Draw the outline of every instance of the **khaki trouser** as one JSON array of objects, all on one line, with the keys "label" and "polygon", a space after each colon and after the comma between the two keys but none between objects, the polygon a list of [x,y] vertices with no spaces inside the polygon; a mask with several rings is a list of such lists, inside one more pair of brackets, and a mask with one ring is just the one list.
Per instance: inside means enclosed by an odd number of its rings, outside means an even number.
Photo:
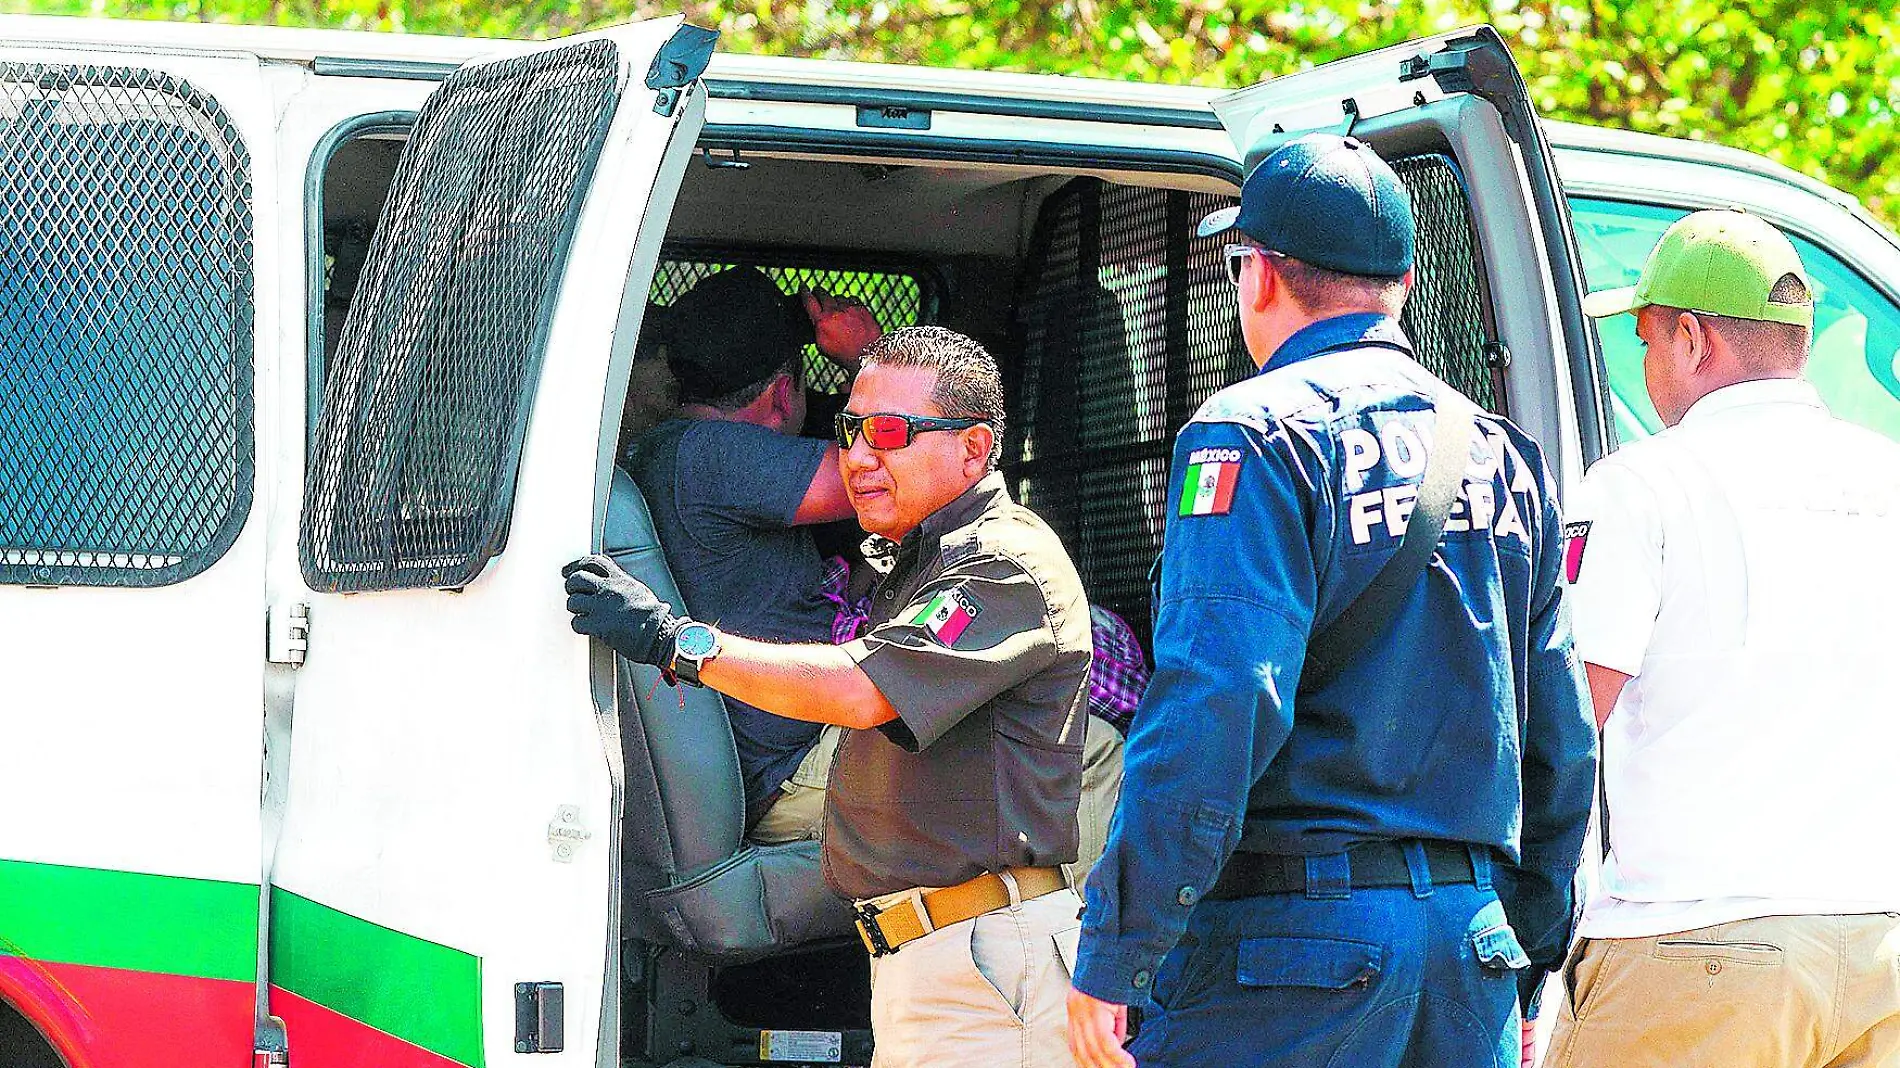
[{"label": "khaki trouser", "polygon": [[[1093,716],[1086,716],[1082,789],[1078,806],[1079,851],[1076,863],[1063,866],[1072,886],[1081,887],[1091,867],[1104,850],[1107,830],[1121,787],[1123,766],[1123,738],[1113,726]],[[828,725],[789,780],[781,787],[784,792],[748,834],[753,841],[770,844],[818,838],[822,823],[826,783],[843,729]]]},{"label": "khaki trouser", "polygon": [[1070,988],[1070,965],[1080,928],[1080,902],[1073,890],[1066,889],[939,929],[872,961],[873,1068],[1074,1068],[1068,1047],[1066,999]]},{"label": "khaki trouser", "polygon": [[1867,915],[1766,917],[1651,938],[1581,940],[1564,966],[1567,991],[1544,1068],[1893,1068],[1900,1065],[1900,913]]}]

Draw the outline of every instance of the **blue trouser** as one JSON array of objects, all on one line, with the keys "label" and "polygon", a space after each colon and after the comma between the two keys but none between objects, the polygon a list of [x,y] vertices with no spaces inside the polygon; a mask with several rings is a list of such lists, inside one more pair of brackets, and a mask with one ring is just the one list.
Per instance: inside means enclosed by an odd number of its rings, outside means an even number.
[{"label": "blue trouser", "polygon": [[1142,1068],[1320,1068],[1515,1068],[1519,1054],[1516,970],[1529,965],[1491,885],[1489,855],[1474,849],[1475,883],[1431,885],[1421,855],[1411,857],[1412,887],[1348,890],[1345,855],[1309,859],[1306,892],[1199,902],[1182,941],[1164,960],[1153,986],[1157,1006],[1146,1014],[1132,1050]]}]

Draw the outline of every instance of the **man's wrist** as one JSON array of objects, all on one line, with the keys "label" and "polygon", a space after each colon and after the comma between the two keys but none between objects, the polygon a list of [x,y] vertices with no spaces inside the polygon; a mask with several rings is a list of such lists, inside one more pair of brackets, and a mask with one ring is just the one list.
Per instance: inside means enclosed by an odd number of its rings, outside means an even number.
[{"label": "man's wrist", "polygon": [[1139,946],[1098,942],[1092,946],[1086,932],[1071,981],[1074,988],[1099,1001],[1126,1006],[1146,1007],[1151,1002],[1153,982],[1160,961],[1152,954]]},{"label": "man's wrist", "polygon": [[670,636],[672,654],[668,661],[669,671],[678,680],[694,686],[705,686],[700,677],[700,669],[722,651],[721,633],[710,625],[694,621],[687,617],[675,617]]}]

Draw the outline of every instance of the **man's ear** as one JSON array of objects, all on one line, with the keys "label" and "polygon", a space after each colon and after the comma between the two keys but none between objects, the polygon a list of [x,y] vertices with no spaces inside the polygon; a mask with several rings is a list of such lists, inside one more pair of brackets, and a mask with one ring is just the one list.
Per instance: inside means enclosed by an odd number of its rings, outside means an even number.
[{"label": "man's ear", "polygon": [[771,387],[773,407],[781,417],[789,419],[793,409],[794,392],[798,387],[792,374],[782,371],[774,380]]},{"label": "man's ear", "polygon": [[1250,309],[1257,314],[1266,311],[1274,296],[1282,287],[1282,282],[1271,261],[1271,257],[1257,253],[1250,257],[1249,269],[1257,279],[1253,292]]},{"label": "man's ear", "polygon": [[1687,333],[1689,342],[1687,350],[1688,366],[1686,370],[1692,373],[1702,370],[1711,357],[1711,340],[1710,333],[1700,318],[1688,311],[1678,312],[1677,327]]},{"label": "man's ear", "polygon": [[964,461],[966,469],[973,463],[987,471],[995,440],[993,428],[987,424],[979,424],[966,430],[962,438],[964,445]]}]

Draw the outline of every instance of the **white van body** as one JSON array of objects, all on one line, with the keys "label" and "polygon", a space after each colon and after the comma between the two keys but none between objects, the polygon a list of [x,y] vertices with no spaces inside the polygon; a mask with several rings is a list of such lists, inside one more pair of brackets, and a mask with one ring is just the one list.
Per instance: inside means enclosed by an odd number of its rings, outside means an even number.
[{"label": "white van body", "polygon": [[[556,578],[562,562],[603,549],[665,565],[615,467],[624,416],[644,403],[637,350],[643,311],[704,271],[735,262],[892,296],[889,315],[949,319],[1008,340],[1024,435],[1005,468],[1025,502],[1055,517],[1098,595],[1139,617],[1168,438],[1197,401],[1241,371],[1215,251],[1189,243],[1182,219],[1236,189],[1247,160],[1305,129],[1351,129],[1436,190],[1433,284],[1415,310],[1470,385],[1540,439],[1565,485],[1615,441],[1594,335],[1576,307],[1582,278],[1546,135],[1570,195],[1672,210],[1740,203],[1798,231],[1861,277],[1860,315],[1884,324],[1900,294],[1900,247],[1848,199],[1741,154],[1534,121],[1496,38],[1465,30],[1230,94],[1202,88],[722,55],[670,17],[545,44],[275,29],[0,17],[0,124],[65,147],[154,137],[222,183],[217,192],[150,174],[140,231],[168,241],[166,219],[225,227],[215,302],[145,284],[137,315],[91,289],[83,197],[17,178],[37,167],[32,144],[0,142],[14,199],[0,198],[0,277],[28,262],[68,289],[0,292],[0,564],[0,1004],[0,1060],[29,1066],[232,1064],[285,1052],[304,1068],[380,1065],[866,1063],[870,1042],[857,997],[862,954],[824,916],[734,913],[735,882],[775,896],[810,857],[740,846],[718,699],[670,691],[569,632]],[[196,539],[188,552],[109,542],[112,528],[60,503],[120,486]],[[171,437],[186,415],[220,402],[217,479],[199,480]],[[529,279],[509,315],[460,270]],[[1095,443],[1060,409],[1095,398],[1119,437]],[[391,530],[449,532],[428,551],[362,549]],[[114,435],[168,456],[189,478],[153,479]],[[519,202],[455,201],[462,180],[516,190]],[[1059,353],[1060,305],[1099,325]],[[182,506],[222,509],[216,532],[166,518]],[[203,363],[188,389],[159,370],[176,352]],[[156,320],[183,323],[162,353],[138,350]],[[519,108],[552,114],[545,142],[523,136]],[[77,160],[105,182],[139,160]],[[578,164],[535,172],[559,148]],[[130,236],[113,250],[159,257]]]}]

